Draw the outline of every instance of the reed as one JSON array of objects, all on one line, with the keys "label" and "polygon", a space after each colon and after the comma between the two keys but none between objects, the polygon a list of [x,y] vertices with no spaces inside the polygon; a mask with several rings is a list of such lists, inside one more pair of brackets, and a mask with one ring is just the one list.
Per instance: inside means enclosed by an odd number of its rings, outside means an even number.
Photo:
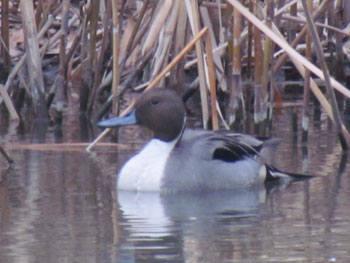
[{"label": "reed", "polygon": [[67,82],[67,61],[66,56],[67,38],[68,34],[69,4],[69,0],[64,0],[62,4],[62,20],[61,28],[62,32],[60,41],[59,58],[59,71],[57,79],[56,104],[56,110],[59,118],[62,118],[62,113],[64,108],[64,104],[66,96]]},{"label": "reed", "polygon": [[243,98],[241,82],[241,46],[239,40],[241,36],[242,24],[242,18],[240,14],[237,9],[233,9],[233,25],[232,32],[233,30],[232,53],[232,73],[230,101],[228,107],[228,112],[229,116],[228,117],[229,124],[232,128],[236,121],[242,119],[243,115]]},{"label": "reed", "polygon": [[26,47],[26,51],[27,57],[26,62],[31,90],[31,93],[34,104],[35,109],[35,113],[39,121],[47,122],[48,118],[48,112],[45,101],[45,94],[43,77],[40,54],[39,51],[39,45],[37,35],[37,31],[35,23],[34,10],[33,3],[25,0],[20,0],[20,7],[22,11],[22,19],[25,36]]},{"label": "reed", "polygon": [[216,108],[217,99],[216,92],[215,76],[214,61],[212,51],[211,40],[210,33],[206,33],[206,45],[207,61],[209,80],[210,100],[211,104],[212,128],[214,130],[218,130],[219,128],[219,123],[218,116]]},{"label": "reed", "polygon": [[[331,0],[324,0],[313,13],[313,19],[317,19],[326,9]],[[291,42],[290,46],[293,48],[295,48],[298,43],[303,39],[307,31],[307,26],[305,25],[300,31],[293,41]],[[278,58],[275,64],[274,69],[275,72],[284,64],[288,56],[287,54],[284,54]]]},{"label": "reed", "polygon": [[120,37],[121,29],[122,25],[119,22],[119,0],[112,0],[112,17],[113,25],[112,29],[113,39],[113,75],[112,90],[113,98],[112,109],[113,113],[118,114],[118,110],[119,110],[117,97],[119,81],[120,80],[119,63],[119,59]]},{"label": "reed", "polygon": [[2,75],[7,76],[9,72],[11,64],[11,58],[9,50],[9,20],[9,0],[2,0],[1,5],[1,41],[0,56],[3,61],[2,72],[3,70]]},{"label": "reed", "polygon": [[1,145],[0,146],[0,152],[4,157],[8,163],[8,165],[11,167],[12,166],[14,162],[13,160],[7,153]]},{"label": "reed", "polygon": [[[208,103],[207,90],[204,67],[204,61],[202,47],[202,42],[200,38],[195,44],[197,58],[198,60],[198,66],[199,82],[201,102],[202,116],[202,120],[203,126],[206,130],[208,126],[209,116],[209,110]],[[200,20],[198,6],[198,0],[186,0],[187,11],[194,36],[199,34]]]},{"label": "reed", "polygon": [[0,84],[0,94],[4,101],[7,109],[9,113],[10,117],[10,119],[15,121],[19,121],[19,116],[16,110],[8,93],[4,85]]},{"label": "reed", "polygon": [[331,83],[329,72],[324,56],[323,50],[312,18],[306,0],[302,0],[302,5],[303,3],[304,10],[313,41],[315,45],[316,52],[321,65],[326,85],[327,91],[330,97],[330,101],[332,109],[334,120],[337,130],[341,145],[344,151],[348,149],[348,142],[350,142],[350,138],[347,133],[344,133],[342,128],[343,124],[340,115],[334,91],[332,88]]},{"label": "reed", "polygon": [[[305,145],[306,144],[308,140],[309,124],[310,112],[309,114],[310,94],[310,80],[311,76],[310,71],[306,69],[305,72],[304,83],[303,104],[302,126],[302,141]],[[309,29],[306,35],[306,46],[305,55],[308,60],[311,60],[311,40],[312,42],[310,31],[309,33]],[[308,0],[307,4],[309,9],[312,10],[312,0]]]},{"label": "reed", "polygon": [[[262,36],[259,28],[255,25],[253,33],[254,37],[254,95],[255,93],[254,100],[254,121],[256,133],[260,136],[262,136],[262,132],[263,126],[262,128],[264,117],[264,113],[262,107],[263,102],[262,85],[263,54],[262,41]],[[255,9],[254,11],[257,15],[257,8],[260,2],[256,0],[255,3]]]}]

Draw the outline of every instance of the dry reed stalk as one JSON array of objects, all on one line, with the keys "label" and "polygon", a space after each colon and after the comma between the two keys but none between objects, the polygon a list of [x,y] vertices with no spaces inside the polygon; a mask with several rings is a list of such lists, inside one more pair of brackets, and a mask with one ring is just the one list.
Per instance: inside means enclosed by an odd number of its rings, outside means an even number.
[{"label": "dry reed stalk", "polygon": [[281,6],[281,8],[276,11],[275,14],[275,18],[279,17],[281,15],[288,9],[293,5],[297,3],[300,0],[293,0],[291,1],[286,4],[282,3],[285,1],[279,1],[279,6]]},{"label": "dry reed stalk", "polygon": [[[208,33],[208,28],[203,28],[184,48],[163,70],[147,87],[145,91],[149,90],[157,85],[162,78],[177,64],[179,60],[183,58],[184,55],[188,53],[189,49],[190,51],[200,38],[202,38],[204,34]],[[95,144],[99,141],[107,134],[108,134],[111,129],[107,128],[92,142],[89,145],[86,149],[86,151],[90,151]],[[135,103],[136,102],[132,102],[120,115],[120,118],[124,116],[134,107]]]},{"label": "dry reed stalk", "polygon": [[[223,54],[223,50],[225,50],[228,46],[228,42],[225,43],[212,50],[213,54],[219,54],[221,57]],[[184,66],[185,69],[188,69],[194,65],[196,65],[198,63],[198,59],[196,58],[195,58],[191,60],[186,62]]]},{"label": "dry reed stalk", "polygon": [[[247,51],[247,75],[250,80],[252,76],[251,71],[252,73],[252,57],[253,57],[252,53],[253,49],[252,50],[253,42],[253,28],[252,23],[248,23],[248,32]],[[248,7],[250,12],[253,13],[254,11],[254,0],[249,0]]]},{"label": "dry reed stalk", "polygon": [[[332,0],[324,0],[313,13],[313,19],[315,19],[315,20],[320,16],[322,12],[324,12],[326,8],[328,5]],[[297,47],[296,46],[301,40],[305,35],[307,31],[307,26],[305,25],[299,32],[295,39],[294,39],[290,45],[293,48]],[[282,54],[277,60],[274,67],[274,72],[277,72],[280,67],[284,64],[288,56],[286,53],[284,54]]]},{"label": "dry reed stalk", "polygon": [[37,5],[35,11],[35,20],[36,26],[39,30],[41,28],[42,24],[41,25],[42,21],[42,17],[44,20],[43,14],[44,8],[44,4],[42,0],[39,0],[37,3]]},{"label": "dry reed stalk", "polygon": [[45,94],[42,69],[41,67],[41,63],[37,33],[35,22],[33,2],[22,0],[20,2],[20,6],[22,14],[22,22],[25,35],[26,49],[27,56],[26,61],[31,89],[32,98],[34,102],[36,116],[39,120],[44,121],[48,121],[48,111],[46,105],[45,98]]},{"label": "dry reed stalk", "polygon": [[[5,89],[8,90],[9,86],[10,88],[11,83],[14,79],[18,73],[18,72],[22,67],[25,61],[26,57],[26,53],[24,53],[21,58],[16,64],[9,75],[5,84]],[[53,21],[53,17],[49,15],[48,19],[45,24],[41,29],[39,33],[38,32],[38,37],[39,39],[43,37],[44,34],[49,28],[52,25]],[[2,101],[0,97],[0,105]]]},{"label": "dry reed stalk", "polygon": [[[188,23],[186,7],[184,1],[179,1],[180,3],[178,20],[177,21],[175,37],[175,43],[173,49],[174,54],[178,54],[184,48],[186,39],[187,25]],[[186,76],[185,75],[184,64],[185,66],[185,59],[181,59],[175,66],[170,75],[170,79],[169,84],[175,88],[179,93],[179,94],[183,94],[183,90]]]},{"label": "dry reed stalk", "polygon": [[[243,15],[251,22],[263,32],[266,36],[270,38],[283,49],[284,49],[287,54],[292,58],[292,57],[299,62],[317,76],[323,80],[324,78],[322,71],[317,67],[306,59],[296,51],[287,43],[275,33],[265,25],[256,17],[253,15],[243,6],[236,0],[226,0],[235,7],[239,9],[242,15]],[[332,78],[331,77],[331,82],[332,86],[344,95],[350,99],[350,91],[344,87],[341,83]],[[325,1],[321,3],[323,3],[328,0],[323,0]]]},{"label": "dry reed stalk", "polygon": [[56,110],[61,119],[62,118],[62,114],[65,97],[67,85],[67,70],[66,51],[68,31],[69,9],[69,0],[64,0],[62,3],[62,17],[61,30],[62,30],[60,46],[59,55],[59,73],[57,78],[56,101]]},{"label": "dry reed stalk", "polygon": [[96,93],[98,88],[101,83],[102,79],[102,76],[105,70],[103,66],[104,62],[106,59],[106,54],[111,41],[110,38],[110,34],[112,26],[111,18],[112,16],[112,2],[108,0],[106,8],[106,11],[103,17],[102,23],[103,27],[103,33],[101,47],[99,51],[96,56],[96,58],[97,62],[95,63],[94,70],[94,76],[95,74],[94,82],[94,86],[93,84],[91,95],[89,99],[88,111],[88,115],[90,116],[94,106]]},{"label": "dry reed stalk", "polygon": [[165,21],[169,14],[174,1],[170,0],[165,0],[163,1],[159,1],[158,6],[159,4],[159,11],[157,12],[155,17],[149,30],[149,34],[148,34],[145,42],[142,49],[142,53],[143,55],[147,53],[149,49],[151,49],[153,46],[161,29],[165,22]]},{"label": "dry reed stalk", "polygon": [[[295,39],[296,35],[296,28],[295,24],[294,24],[290,22],[287,26],[287,38],[288,42],[290,42]],[[293,4],[292,4],[289,11],[291,16],[296,16],[297,14],[297,2]]]},{"label": "dry reed stalk", "polygon": [[342,1],[343,7],[344,13],[343,11],[344,17],[344,21],[345,23],[349,23],[350,21],[350,1]]},{"label": "dry reed stalk", "polygon": [[[265,116],[263,121],[267,121],[269,94],[269,83],[272,87],[272,76],[274,76],[274,72],[271,72],[273,68],[272,65],[273,65],[272,56],[274,45],[270,38],[265,38],[264,41],[263,67],[262,82],[262,114]],[[266,17],[266,23],[267,27],[271,28],[274,18],[274,5],[273,0],[267,0]],[[271,87],[270,92],[271,98],[271,102],[273,102],[273,90]]]},{"label": "dry reed stalk", "polygon": [[213,58],[211,42],[211,37],[209,33],[207,33],[206,36],[206,45],[207,61],[209,80],[209,86],[211,102],[212,122],[212,129],[214,130],[218,130],[219,128],[218,115],[217,117],[216,104],[217,100],[216,95],[215,74],[214,62]]},{"label": "dry reed stalk", "polygon": [[[341,82],[344,83],[346,82],[345,64],[344,57],[345,57],[343,51],[343,36],[339,34],[335,34],[334,39],[335,37],[335,49],[336,57],[334,62],[333,63],[338,66],[336,66],[333,74],[334,74],[335,78]],[[341,2],[343,1],[336,1],[335,7],[333,11],[334,15],[334,20],[335,27],[341,28],[343,23],[342,18],[340,14],[342,8],[341,6]],[[341,99],[340,104],[341,105],[342,104],[342,100]]]},{"label": "dry reed stalk", "polygon": [[182,57],[203,37],[204,33],[205,35],[208,31],[208,28],[205,27],[197,34],[195,36],[184,48],[167,66],[167,67],[163,69],[163,70],[148,86],[145,91],[150,89],[157,85],[160,80],[165,76],[167,72],[169,72]]},{"label": "dry reed stalk", "polygon": [[242,24],[242,18],[239,12],[234,7],[233,12],[233,19],[232,30],[233,34],[232,47],[232,71],[231,82],[230,95],[230,99],[228,107],[228,115],[229,113],[228,119],[229,125],[232,126],[238,119],[238,114],[243,111],[243,99],[241,83],[241,47],[239,41],[241,36]]},{"label": "dry reed stalk", "polygon": [[[255,92],[254,101],[254,123],[257,125],[263,121],[265,119],[263,115],[262,108],[262,75],[263,57],[262,42],[261,44],[262,38],[259,28],[255,25],[253,32],[254,42],[254,94]],[[255,3],[255,14],[257,11],[257,5],[258,7],[260,1],[256,0]],[[233,7],[236,9],[236,6]],[[260,132],[257,133],[260,135]],[[238,8],[237,11],[239,11]]]},{"label": "dry reed stalk", "polygon": [[[81,46],[80,53],[80,68],[81,68],[80,72],[81,76],[80,78],[82,82],[80,86],[80,98],[79,96],[80,104],[80,111],[81,113],[85,113],[87,109],[88,98],[89,94],[89,87],[87,83],[86,82],[91,75],[92,74],[87,74],[87,58],[86,60],[87,54],[87,32],[86,34],[87,28],[87,23],[88,19],[87,12],[84,14],[81,26],[82,34],[80,46]],[[81,13],[84,13],[82,9],[81,7]]]},{"label": "dry reed stalk", "polygon": [[145,17],[146,12],[148,8],[149,2],[149,0],[144,1],[144,2],[142,7],[138,13],[138,17],[132,32],[131,34],[125,50],[125,57],[126,57],[131,53],[131,49],[134,43],[134,42],[134,40],[137,45],[138,41],[136,41],[136,35],[141,25],[141,23]]},{"label": "dry reed stalk", "polygon": [[[302,142],[305,143],[308,141],[309,121],[310,112],[309,114],[310,93],[310,80],[311,76],[310,72],[307,68],[305,71],[304,84],[303,105],[302,126]],[[312,42],[311,36],[309,30],[308,31],[306,37],[306,46],[305,57],[309,60],[311,60],[311,40]],[[311,10],[312,4],[312,0],[308,0],[308,5]]]},{"label": "dry reed stalk", "polygon": [[350,137],[346,137],[342,129],[343,125],[339,111],[334,91],[332,88],[331,83],[329,72],[324,56],[323,50],[313,21],[312,16],[307,5],[306,0],[302,0],[303,8],[304,6],[304,11],[308,24],[319,61],[321,65],[326,85],[328,95],[330,96],[331,105],[335,123],[338,134],[343,151],[344,150],[348,149],[348,143],[350,143]]},{"label": "dry reed stalk", "polygon": [[[327,29],[334,32],[342,35],[346,37],[350,37],[350,34],[347,32],[336,27],[332,26],[317,22],[315,22],[315,25],[322,28]],[[283,19],[296,22],[305,24],[307,23],[306,19],[292,16],[288,15],[283,15],[282,18]]]},{"label": "dry reed stalk", "polygon": [[[203,128],[206,129],[208,128],[209,114],[207,91],[205,75],[204,61],[202,47],[202,43],[201,39],[195,43],[197,57],[198,61],[198,68],[200,88],[200,94],[202,110],[202,118]],[[193,35],[199,34],[200,22],[199,12],[198,7],[198,0],[186,0],[186,5],[189,18],[190,22],[192,19],[192,27]],[[190,5],[187,4],[190,3]]]},{"label": "dry reed stalk", "polygon": [[120,40],[120,47],[121,61],[123,61],[124,57],[126,57],[128,45],[132,42],[132,39],[131,38],[134,31],[135,33],[136,23],[134,17],[132,14],[126,14],[127,16],[126,20],[126,25]]},{"label": "dry reed stalk", "polygon": [[[140,21],[140,23],[139,27],[141,28],[137,28],[136,34],[130,45],[129,52],[130,54],[136,51],[135,50],[135,49],[140,48],[142,40],[142,39],[147,32],[149,31],[150,25],[156,9],[156,5],[150,5],[150,8],[146,8],[144,15],[144,16]],[[141,50],[137,56],[141,56],[143,47],[142,45]],[[141,22],[142,20],[142,24]]]},{"label": "dry reed stalk", "polygon": [[[298,53],[287,44],[282,35],[273,24],[273,30],[279,35],[276,35],[272,32],[263,24],[259,23],[259,20],[255,17],[238,2],[234,0],[227,0],[232,4],[239,8],[241,13],[250,21],[257,26],[276,43],[283,48],[289,54],[290,58],[300,73],[304,78],[305,74],[305,70],[304,66],[317,75],[322,79],[323,75],[321,71],[316,67],[305,59]],[[313,80],[311,78],[311,85],[310,87],[330,118],[334,120],[332,111],[330,106],[328,102]],[[330,79],[333,86],[347,96],[347,90],[339,83],[335,79]],[[348,131],[343,124],[342,130],[346,138],[350,137]]]},{"label": "dry reed stalk", "polygon": [[[237,1],[231,0],[227,0],[238,6],[242,14],[249,20],[256,25],[258,25],[262,31],[270,37],[276,43],[280,46],[283,47],[290,56],[291,61],[293,62],[300,74],[304,77],[305,75],[305,70],[304,66],[311,70],[313,73],[317,72],[316,67],[310,63],[305,62],[305,60],[302,56],[289,46],[287,41],[284,38],[275,25],[273,25],[273,29],[276,35],[272,34],[269,29],[262,24],[257,23],[260,21],[256,18],[247,10],[242,6],[241,7]],[[318,100],[323,107],[328,116],[334,121],[333,113],[330,106],[328,102],[318,87],[313,79],[311,79],[310,86],[311,89]],[[343,124],[342,130],[347,138],[350,136],[347,130]],[[335,80],[333,84],[337,83]],[[340,85],[338,88],[342,85],[338,83]],[[311,64],[312,66],[308,65]]]},{"label": "dry reed stalk", "polygon": [[7,153],[0,144],[0,152],[4,157],[7,161],[9,166],[11,167],[14,162],[13,160]]},{"label": "dry reed stalk", "polygon": [[16,121],[20,120],[19,119],[19,116],[13,104],[11,99],[6,90],[4,85],[0,84],[0,94],[4,101],[10,116],[10,119]]},{"label": "dry reed stalk", "polygon": [[[216,71],[215,69],[216,74],[219,84],[221,90],[226,91],[227,91],[227,83],[224,74],[224,68],[221,59],[221,54],[215,53],[212,50],[213,55],[214,63],[216,67]],[[210,37],[211,41],[211,45],[214,51],[218,46],[215,37],[214,30],[211,21],[207,7],[200,6],[200,10],[203,21],[204,26],[208,28],[209,30]],[[218,9],[221,10],[221,8]]]},{"label": "dry reed stalk", "polygon": [[278,13],[281,9],[282,8],[284,8],[286,4],[285,5],[285,0],[278,0],[280,1],[276,1],[275,6],[276,4],[276,11],[274,13],[274,20],[275,25],[279,28],[281,27],[281,14],[283,14],[284,11],[280,12],[282,13]]},{"label": "dry reed stalk", "polygon": [[9,69],[10,71],[11,60],[9,45],[9,0],[2,0],[1,5],[1,37],[0,50],[1,54],[0,56],[2,59],[3,64],[3,68],[2,70],[4,71],[5,75],[8,75]]},{"label": "dry reed stalk", "polygon": [[[90,34],[89,53],[89,63],[92,69],[95,62],[96,45],[97,39],[96,41],[97,36],[98,24],[99,14],[100,0],[92,0],[91,3],[92,10],[90,20]],[[118,11],[118,10],[119,9],[115,10]]]},{"label": "dry reed stalk", "polygon": [[219,30],[220,28],[219,35],[219,43],[223,43],[224,41],[224,29],[222,21],[222,15],[221,4],[221,0],[216,0],[217,4],[219,19]]},{"label": "dry reed stalk", "polygon": [[121,29],[120,29],[122,25],[119,24],[119,14],[118,16],[119,8],[119,0],[112,0],[112,16],[113,26],[112,30],[113,34],[113,68],[112,89],[113,99],[112,108],[112,112],[117,114],[118,110],[118,99],[117,99],[119,80],[120,82],[119,61],[120,35]]},{"label": "dry reed stalk", "polygon": [[171,47],[173,37],[177,23],[179,9],[180,5],[180,1],[175,1],[173,6],[172,7],[169,15],[165,22],[165,24],[162,28],[160,33],[159,36],[158,46],[155,52],[155,58],[153,62],[153,66],[151,67],[153,70],[151,74],[151,79],[155,77],[159,72],[162,67],[167,63],[167,60],[169,56],[169,51]]},{"label": "dry reed stalk", "polygon": [[[310,88],[315,96],[318,100],[322,106],[326,113],[333,122],[334,120],[333,113],[331,107],[326,98],[323,94],[320,89],[312,78],[310,78]],[[291,56],[290,58],[292,62],[303,78],[305,78],[306,72],[305,74],[306,70],[305,68],[295,57]],[[275,25],[273,25],[273,29],[276,34],[281,38],[281,40],[288,44],[288,43]],[[344,133],[348,135],[345,136],[349,136],[349,134],[344,125],[342,128]]]}]

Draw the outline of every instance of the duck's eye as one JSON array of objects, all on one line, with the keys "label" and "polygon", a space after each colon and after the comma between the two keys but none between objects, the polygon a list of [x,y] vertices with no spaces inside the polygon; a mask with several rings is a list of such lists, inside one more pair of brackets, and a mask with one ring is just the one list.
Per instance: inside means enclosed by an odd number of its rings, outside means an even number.
[{"label": "duck's eye", "polygon": [[161,101],[157,98],[155,98],[151,100],[151,104],[154,105],[158,105],[160,102]]}]

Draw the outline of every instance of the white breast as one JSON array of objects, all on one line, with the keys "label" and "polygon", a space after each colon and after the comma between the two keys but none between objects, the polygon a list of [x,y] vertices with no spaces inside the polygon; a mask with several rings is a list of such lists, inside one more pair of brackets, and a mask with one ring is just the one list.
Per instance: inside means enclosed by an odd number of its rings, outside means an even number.
[{"label": "white breast", "polygon": [[118,189],[126,190],[141,191],[160,191],[162,178],[166,162],[167,159],[177,140],[170,142],[164,142],[160,140],[156,139],[152,139],[141,151],[127,162],[122,168],[119,175],[117,186]]}]

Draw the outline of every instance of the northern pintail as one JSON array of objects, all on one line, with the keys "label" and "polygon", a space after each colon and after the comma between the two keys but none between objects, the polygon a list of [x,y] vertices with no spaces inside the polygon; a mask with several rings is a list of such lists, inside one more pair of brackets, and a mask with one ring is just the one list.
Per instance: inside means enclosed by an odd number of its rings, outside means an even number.
[{"label": "northern pintail", "polygon": [[101,127],[110,127],[139,124],[153,131],[153,138],[145,145],[141,151],[125,163],[119,173],[117,185],[118,189],[137,191],[150,191],[163,193],[186,192],[198,192],[258,187],[269,181],[277,180],[282,177],[289,178],[290,174],[282,172],[266,163],[266,155],[275,143],[270,140],[264,142],[252,136],[226,131],[214,131],[185,129],[186,117],[186,111],[182,99],[171,89],[155,88],[142,94],[136,102],[133,110],[127,116],[103,120],[97,124]]}]

